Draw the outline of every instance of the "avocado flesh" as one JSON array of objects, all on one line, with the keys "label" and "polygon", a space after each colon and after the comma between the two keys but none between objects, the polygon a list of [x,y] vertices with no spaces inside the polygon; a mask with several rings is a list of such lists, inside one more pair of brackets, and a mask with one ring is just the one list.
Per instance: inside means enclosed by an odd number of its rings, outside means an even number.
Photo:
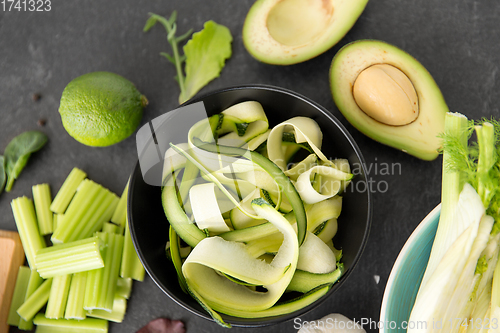
[{"label": "avocado flesh", "polygon": [[280,65],[288,65],[302,62],[310,59],[328,50],[339,41],[352,27],[365,8],[368,0],[257,0],[248,12],[243,29],[243,39],[245,47],[252,56],[258,60],[266,63]]},{"label": "avocado flesh", "polygon": [[[396,47],[381,41],[371,40],[360,40],[349,44],[342,48],[333,59],[330,71],[330,85],[333,98],[338,108],[347,120],[356,128],[364,134],[377,141],[400,150],[424,160],[434,160],[437,156],[442,141],[437,136],[444,131],[445,114],[449,111],[439,88],[429,72],[414,58],[407,53]],[[387,125],[374,119],[361,110],[354,99],[352,90],[356,79],[363,70],[375,64],[389,64],[402,71],[411,81],[418,97],[419,107],[419,113],[417,118],[409,124],[400,126]]]}]

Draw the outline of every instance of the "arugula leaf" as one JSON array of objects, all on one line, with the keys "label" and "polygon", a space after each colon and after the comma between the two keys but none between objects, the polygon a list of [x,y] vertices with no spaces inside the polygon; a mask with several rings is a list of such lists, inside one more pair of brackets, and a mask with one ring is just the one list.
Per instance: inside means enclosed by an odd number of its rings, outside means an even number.
[{"label": "arugula leaf", "polygon": [[5,168],[7,176],[7,181],[5,189],[8,193],[11,189],[14,181],[19,175],[26,165],[31,154],[32,153],[37,151],[45,145],[48,139],[46,135],[37,131],[27,131],[13,138],[7,146],[4,153],[5,163]]},{"label": "arugula leaf", "polygon": [[2,193],[5,183],[6,179],[5,172],[5,165],[4,158],[1,154],[0,157],[0,194]]},{"label": "arugula leaf", "polygon": [[[211,21],[206,22],[203,30],[192,35],[192,39],[187,42],[183,49],[185,54],[183,55],[179,53],[179,43],[185,40],[191,36],[192,31],[191,29],[182,35],[176,37],[177,27],[175,22],[177,18],[177,13],[175,10],[168,19],[152,12],[143,29],[144,33],[148,31],[157,23],[161,23],[167,32],[167,39],[172,49],[172,55],[168,53],[162,52],[161,55],[163,56],[176,67],[177,74],[174,78],[179,85],[180,90],[179,103],[183,103],[192,97],[202,88],[211,81],[220,75],[220,73],[225,64],[225,60],[230,57],[232,53],[231,48],[232,37],[228,28]],[[186,77],[181,66],[185,63]]]},{"label": "arugula leaf", "polygon": [[213,21],[209,21],[204,24],[204,29],[199,32],[193,34],[192,39],[187,42],[183,49],[186,57],[185,73],[186,71],[185,88],[178,99],[181,104],[189,99],[208,83],[219,76],[221,71],[225,64],[225,60],[232,56],[231,47],[232,37],[228,28]]}]

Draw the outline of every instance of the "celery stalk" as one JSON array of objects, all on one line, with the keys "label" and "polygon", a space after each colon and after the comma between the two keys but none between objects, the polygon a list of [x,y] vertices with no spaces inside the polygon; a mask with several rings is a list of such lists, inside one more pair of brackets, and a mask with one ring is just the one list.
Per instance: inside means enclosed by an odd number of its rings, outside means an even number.
[{"label": "celery stalk", "polygon": [[20,266],[18,272],[11,303],[10,309],[7,320],[7,323],[12,326],[19,326],[21,318],[16,312],[18,308],[22,305],[25,300],[25,296],[26,294],[30,276],[30,271],[29,267],[24,266]]},{"label": "celery stalk", "polygon": [[55,276],[53,280],[45,314],[47,318],[52,319],[58,319],[63,318],[65,313],[69,290],[71,282],[72,274],[63,275]]},{"label": "celery stalk", "polygon": [[52,278],[51,278],[44,281],[28,299],[18,308],[17,312],[21,318],[29,322],[47,302],[49,298],[52,282]]},{"label": "celery stalk", "polygon": [[116,295],[119,296],[126,298],[124,299],[129,299],[132,290],[132,286],[133,282],[131,278],[126,278],[118,277],[116,291]]},{"label": "celery stalk", "polygon": [[52,201],[51,196],[50,188],[48,184],[40,184],[32,187],[34,205],[35,205],[36,214],[38,222],[39,230],[42,235],[46,235],[53,232],[53,220],[52,222],[53,215],[50,209],[51,201]]},{"label": "celery stalk", "polygon": [[145,273],[144,267],[142,265],[135,250],[131,237],[129,225],[127,220],[126,226],[124,243],[122,260],[120,272],[120,277],[125,278],[131,278],[137,281],[143,281]]},{"label": "celery stalk", "polygon": [[122,231],[124,230],[124,225],[119,224],[112,221],[112,218],[120,202],[120,199],[122,199],[113,193],[113,200],[112,202],[106,211],[103,217],[102,218],[105,222],[109,222],[110,221],[120,226]]},{"label": "celery stalk", "polygon": [[63,214],[66,210],[81,183],[86,178],[86,173],[75,167],[70,173],[64,182],[56,196],[51,204],[50,208],[54,213]]},{"label": "celery stalk", "polygon": [[116,224],[125,227],[126,221],[127,201],[128,189],[129,185],[128,182],[124,190],[112,217],[111,216],[111,221]]},{"label": "celery stalk", "polygon": [[37,332],[42,333],[69,333],[73,332],[86,333],[108,333],[108,321],[100,319],[89,318],[82,320],[51,319],[46,318],[42,313],[37,315],[34,319],[34,324],[37,325]]},{"label": "celery stalk", "polygon": [[70,274],[100,268],[105,266],[100,253],[100,239],[96,236],[81,240],[64,244],[58,244],[48,248],[42,249],[38,251],[35,260],[37,270],[43,278],[53,277],[53,276]]},{"label": "celery stalk", "polygon": [[111,309],[112,311],[116,289],[122,257],[123,247],[124,241],[123,236],[114,234],[109,237],[110,241],[107,246],[112,247],[112,254],[109,261],[105,263],[105,270],[103,282],[103,292],[101,295],[99,303],[99,308],[104,309]]},{"label": "celery stalk", "polygon": [[86,318],[86,313],[83,307],[85,292],[87,275],[87,271],[84,272],[76,273],[73,276],[70,287],[67,303],[65,315],[65,319],[75,319],[82,320]]},{"label": "celery stalk", "polygon": [[19,234],[30,268],[35,268],[35,258],[36,252],[46,246],[45,241],[39,232],[38,225],[35,214],[35,210],[32,201],[26,197],[21,197],[13,200],[11,203],[14,217]]},{"label": "celery stalk", "polygon": [[86,282],[85,294],[84,298],[83,309],[88,310],[97,309],[100,296],[102,293],[102,282],[105,268],[104,268],[109,259],[109,254],[107,253],[112,251],[109,247],[108,239],[111,234],[105,233],[99,233],[98,236],[102,243],[104,244],[101,253],[103,259],[104,265],[102,268],[97,269],[88,271]]},{"label": "celery stalk", "polygon": [[85,295],[84,308],[86,310],[103,309],[101,310],[112,311],[113,303],[118,278],[118,274],[121,261],[121,257],[123,246],[123,236],[115,234],[103,233],[97,233],[100,238],[106,245],[103,253],[104,267],[98,270],[93,270],[88,273],[87,284]]},{"label": "celery stalk", "polygon": [[96,232],[102,229],[103,224],[109,220],[110,216],[110,206],[116,203],[118,200],[117,196],[113,193],[106,189],[103,190],[105,194],[102,201],[98,205],[98,206],[90,220],[84,226],[84,228],[80,229],[74,238],[77,239],[86,238],[92,236]]},{"label": "celery stalk", "polygon": [[52,243],[59,243],[68,242],[71,235],[77,227],[78,225],[82,225],[84,216],[93,213],[89,211],[90,206],[95,202],[96,198],[101,192],[101,187],[97,184],[87,179],[85,179],[79,187],[77,192],[64,214],[64,218],[58,221],[58,227],[51,237]]},{"label": "celery stalk", "polygon": [[62,214],[53,213],[53,219],[52,217],[53,223],[53,231],[54,233],[57,228],[58,224],[58,218],[61,218]]},{"label": "celery stalk", "polygon": [[114,234],[120,234],[119,226],[111,222],[105,222],[103,225],[102,232],[104,232]]},{"label": "celery stalk", "polygon": [[127,304],[127,300],[123,297],[116,295],[114,299],[113,304],[112,311],[110,312],[103,310],[99,310],[99,309],[88,311],[87,314],[90,317],[98,318],[118,323],[122,322],[126,312]]},{"label": "celery stalk", "polygon": [[[41,278],[36,269],[32,269],[30,273],[29,283],[28,284],[24,301],[23,302],[27,300],[36,290],[43,282],[44,280]],[[20,322],[18,328],[22,330],[26,330],[28,331],[33,329],[33,322],[31,321],[25,321],[24,319],[20,319]]]}]

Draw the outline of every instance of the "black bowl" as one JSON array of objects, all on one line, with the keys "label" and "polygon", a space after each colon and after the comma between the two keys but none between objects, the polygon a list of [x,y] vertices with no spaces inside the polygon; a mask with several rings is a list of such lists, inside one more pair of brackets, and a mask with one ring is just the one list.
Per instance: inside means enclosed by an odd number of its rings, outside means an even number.
[{"label": "black bowl", "polygon": [[[300,316],[316,307],[329,297],[346,281],[360,257],[368,238],[371,216],[371,205],[370,192],[367,186],[365,166],[361,152],[351,136],[340,122],[327,110],[311,100],[291,91],[271,86],[253,85],[222,89],[191,100],[187,104],[203,101],[208,115],[213,115],[239,102],[254,100],[262,104],[270,123],[270,127],[295,116],[305,116],[314,119],[323,131],[323,143],[322,150],[328,158],[345,158],[349,160],[355,177],[343,195],[343,203],[342,212],[338,220],[338,232],[333,241],[336,247],[342,249],[343,253],[342,261],[346,270],[343,276],[321,299],[306,307],[289,314],[273,317],[254,319],[248,319],[222,315],[223,319],[234,326],[255,327],[276,324]],[[131,177],[129,188],[128,214],[132,239],[140,259],[148,273],[161,290],[182,307],[201,317],[212,320],[206,311],[190,296],[184,293],[179,285],[174,267],[165,254],[165,245],[168,240],[169,224],[162,207],[160,187],[145,184],[138,163]]]}]

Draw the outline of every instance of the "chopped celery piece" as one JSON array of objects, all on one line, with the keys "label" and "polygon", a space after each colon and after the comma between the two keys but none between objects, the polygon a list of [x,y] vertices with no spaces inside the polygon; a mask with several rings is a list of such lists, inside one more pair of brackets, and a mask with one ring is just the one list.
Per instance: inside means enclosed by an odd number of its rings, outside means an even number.
[{"label": "chopped celery piece", "polygon": [[50,188],[48,184],[40,184],[32,187],[33,197],[39,229],[41,235],[45,235],[49,234],[53,232],[53,215],[50,209],[51,201],[52,201],[51,196]]},{"label": "chopped celery piece", "polygon": [[110,220],[113,209],[109,209],[116,205],[119,200],[117,196],[113,193],[105,189],[106,193],[106,196],[102,202],[102,203],[98,209],[95,213],[95,219],[92,223],[88,223],[85,227],[76,238],[84,238],[89,237],[93,235],[97,232],[102,229],[104,223]]},{"label": "chopped celery piece", "polygon": [[126,226],[124,244],[123,249],[123,253],[120,271],[120,277],[125,278],[131,278],[137,281],[143,281],[145,273],[144,267],[142,265],[135,250],[131,237],[128,221],[127,220]]},{"label": "chopped celery piece", "polygon": [[53,213],[53,232],[57,231],[58,223],[64,216],[64,214],[61,214]]},{"label": "chopped celery piece", "polygon": [[104,232],[114,234],[121,234],[120,231],[120,227],[117,225],[111,222],[105,222],[103,225],[102,232]]},{"label": "chopped celery piece", "polygon": [[126,220],[127,203],[128,187],[129,187],[128,182],[121,196],[114,212],[111,218],[111,222],[112,222],[125,228]]},{"label": "chopped celery piece", "polygon": [[101,233],[96,233],[106,245],[103,251],[104,267],[100,269],[88,272],[85,296],[84,307],[85,310],[90,310],[99,309],[108,311],[112,310],[117,283],[123,248],[123,236],[115,234]]},{"label": "chopped celery piece", "polygon": [[26,301],[18,308],[17,312],[22,319],[29,321],[33,319],[33,318],[47,302],[49,297],[52,283],[52,278],[51,278],[44,281]]},{"label": "chopped celery piece", "polygon": [[63,214],[66,210],[81,183],[86,178],[86,173],[75,167],[70,173],[64,182],[56,196],[51,204],[50,208],[54,213]]},{"label": "chopped celery piece", "polygon": [[100,253],[100,246],[101,242],[98,237],[94,236],[86,239],[63,244],[58,244],[51,247],[45,248],[38,251],[35,260],[37,269],[41,277],[46,278],[55,276],[75,273],[104,267],[104,263]]},{"label": "chopped celery piece", "polygon": [[17,313],[17,309],[24,303],[30,276],[30,271],[29,267],[24,266],[20,266],[18,272],[11,303],[10,309],[7,320],[8,325],[17,326],[20,324],[21,317]]},{"label": "chopped celery piece", "polygon": [[35,210],[32,201],[26,197],[21,197],[13,200],[11,203],[12,209],[17,228],[23,247],[30,268],[35,268],[35,258],[36,252],[46,246],[45,241],[39,232],[38,225],[35,214]]},{"label": "chopped celery piece", "polygon": [[[103,221],[108,222],[112,220],[113,215],[117,208],[120,201],[120,196],[119,198],[116,194],[112,193],[113,200],[104,214],[102,218]],[[121,227],[122,233],[123,235],[124,226],[118,225]]]},{"label": "chopped celery piece", "polygon": [[86,318],[86,313],[83,307],[86,285],[87,271],[83,272],[75,273],[72,278],[68,297],[65,314],[65,319],[75,319],[82,320]]},{"label": "chopped celery piece", "polygon": [[87,316],[108,320],[114,322],[120,323],[122,322],[126,312],[127,300],[123,297],[117,295],[114,299],[112,311],[110,312],[103,310],[92,310],[87,312]]},{"label": "chopped celery piece", "polygon": [[[30,273],[29,283],[28,284],[24,301],[23,302],[27,300],[36,290],[42,283],[44,281],[40,276],[36,269],[32,269]],[[32,320],[28,321],[24,320],[25,319],[20,319],[20,322],[18,326],[19,329],[28,331],[33,329],[33,324]]]},{"label": "chopped celery piece", "polygon": [[58,319],[63,318],[65,313],[69,290],[71,282],[72,274],[68,274],[66,275],[54,276],[53,280],[45,314],[47,318],[54,319]]},{"label": "chopped celery piece", "polygon": [[94,232],[100,230],[108,212],[109,206],[113,204],[115,199],[116,195],[111,192],[100,185],[88,180],[84,180],[75,197],[71,202],[62,220],[57,222],[61,224],[54,233],[51,238],[53,243],[64,243],[86,238],[92,236]]},{"label": "chopped celery piece", "polygon": [[69,333],[73,332],[84,333],[108,333],[108,323],[106,320],[91,318],[89,318],[82,320],[50,319],[46,318],[44,314],[40,313],[35,317],[33,321],[36,326],[37,324],[37,333]]},{"label": "chopped celery piece", "polygon": [[129,299],[132,289],[132,282],[133,284],[132,278],[125,278],[119,277],[117,281],[116,294],[118,296],[124,297],[125,299]]}]

